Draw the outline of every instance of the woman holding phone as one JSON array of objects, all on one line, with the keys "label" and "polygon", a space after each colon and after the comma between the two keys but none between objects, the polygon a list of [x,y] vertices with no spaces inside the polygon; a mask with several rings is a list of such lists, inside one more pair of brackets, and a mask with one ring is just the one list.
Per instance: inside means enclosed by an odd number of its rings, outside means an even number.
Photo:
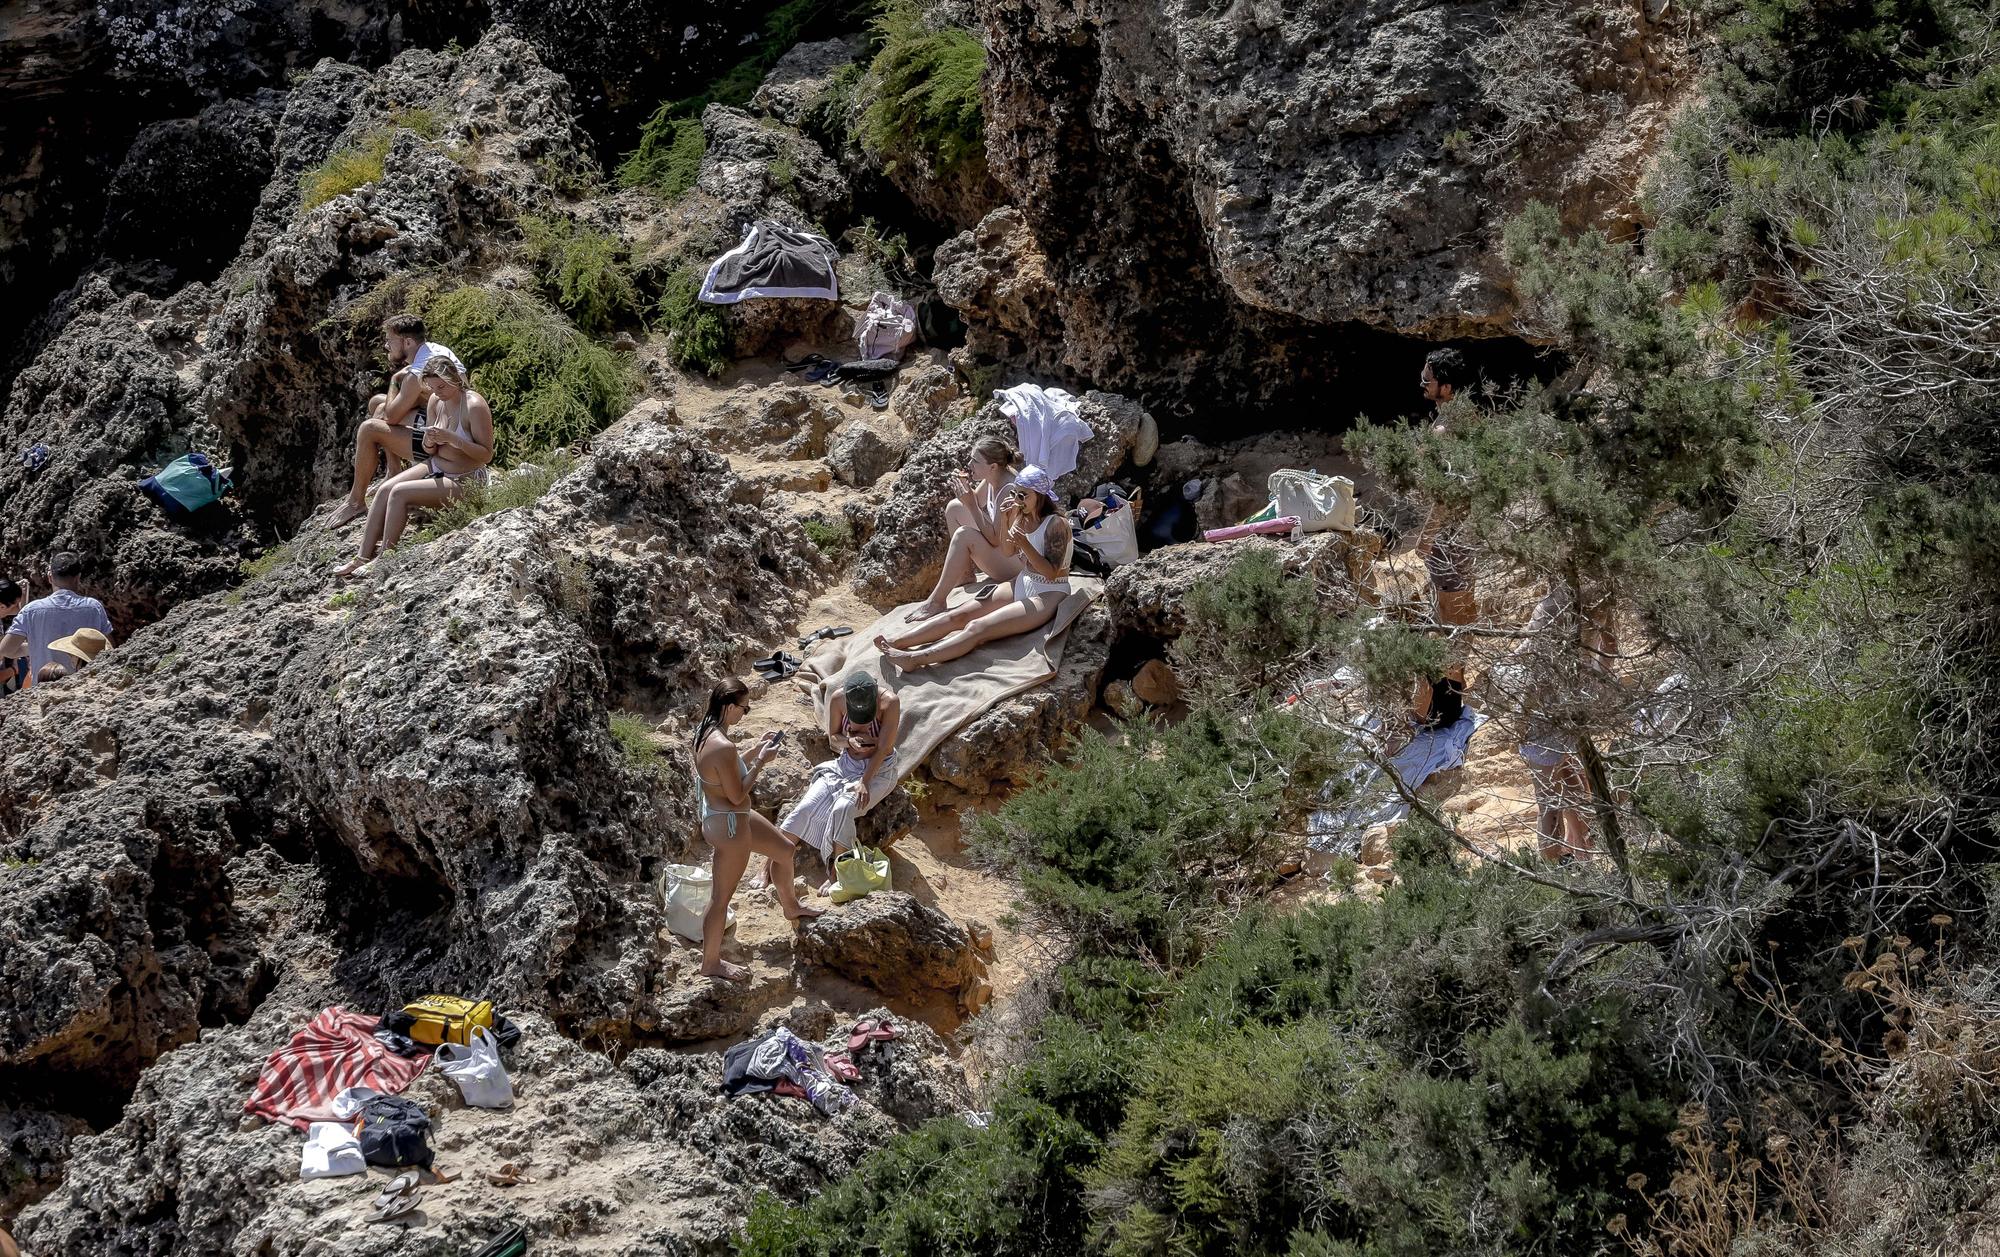
[{"label": "woman holding phone", "polygon": [[762,768],[775,753],[780,736],[775,731],[759,741],[747,755],[739,753],[728,731],[748,713],[749,695],[747,684],[733,676],[713,687],[706,712],[694,735],[694,757],[700,792],[702,836],[715,851],[709,904],[703,919],[703,975],[739,982],[748,978],[748,970],[722,959],[721,952],[731,899],[753,854],[768,855],[775,889],[786,918],[796,923],[822,914],[799,903],[793,880],[793,842],[751,806],[751,787]]},{"label": "woman holding phone", "polygon": [[966,468],[952,473],[953,496],[944,510],[950,539],[942,572],[931,594],[906,616],[911,624],[943,613],[951,590],[976,579],[981,572],[994,581],[1010,580],[1020,571],[1021,561],[1007,539],[1001,521],[1001,506],[1019,454],[1004,438],[989,436],[974,442]]}]

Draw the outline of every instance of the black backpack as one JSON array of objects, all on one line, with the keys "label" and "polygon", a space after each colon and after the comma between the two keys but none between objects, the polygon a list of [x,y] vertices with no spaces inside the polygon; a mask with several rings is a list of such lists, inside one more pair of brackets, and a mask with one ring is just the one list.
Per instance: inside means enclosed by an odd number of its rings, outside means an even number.
[{"label": "black backpack", "polygon": [[403,1097],[378,1095],[364,1102],[359,1113],[359,1143],[366,1162],[376,1166],[429,1168],[435,1157],[428,1143],[431,1121],[419,1105]]}]

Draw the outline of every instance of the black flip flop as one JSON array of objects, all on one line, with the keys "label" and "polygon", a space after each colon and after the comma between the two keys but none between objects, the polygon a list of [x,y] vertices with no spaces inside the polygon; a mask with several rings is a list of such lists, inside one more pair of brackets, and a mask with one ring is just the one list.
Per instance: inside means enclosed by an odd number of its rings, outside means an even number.
[{"label": "black flip flop", "polygon": [[869,395],[870,405],[877,410],[886,410],[889,404],[890,387],[885,383],[877,382],[873,387]]},{"label": "black flip flop", "polygon": [[799,639],[799,650],[811,649],[812,643],[819,641],[835,639],[853,634],[854,630],[848,626],[838,626],[836,627],[823,627],[806,636]]}]

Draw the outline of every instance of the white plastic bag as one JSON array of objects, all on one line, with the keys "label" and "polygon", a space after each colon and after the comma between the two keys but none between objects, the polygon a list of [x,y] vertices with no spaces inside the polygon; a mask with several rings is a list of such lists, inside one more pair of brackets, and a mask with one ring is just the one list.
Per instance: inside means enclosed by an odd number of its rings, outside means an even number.
[{"label": "white plastic bag", "polygon": [[1355,494],[1353,482],[1347,478],[1294,469],[1282,469],[1271,473],[1266,484],[1275,506],[1274,515],[1278,517],[1295,516],[1300,520],[1300,530],[1307,533],[1334,529],[1351,530],[1355,527]]},{"label": "white plastic bag", "polygon": [[890,294],[878,291],[873,293],[866,309],[858,318],[856,325],[857,344],[861,360],[899,359],[915,338],[917,327],[917,314],[911,306]]},{"label": "white plastic bag", "polygon": [[457,1084],[466,1103],[470,1106],[497,1109],[509,1107],[513,1101],[511,1082],[500,1059],[498,1044],[491,1033],[483,1027],[474,1027],[469,1045],[441,1044],[435,1053],[439,1069]]},{"label": "white plastic bag", "polygon": [[1102,515],[1079,533],[1079,538],[1093,547],[1106,563],[1114,567],[1136,561],[1140,557],[1133,506],[1128,502]]},{"label": "white plastic bag", "polygon": [[[698,943],[702,941],[702,923],[710,901],[712,878],[709,869],[683,864],[669,864],[660,874],[658,889],[662,910],[666,913],[669,929],[675,934]],[[725,929],[734,924],[734,911],[732,906],[727,913]]]},{"label": "white plastic bag", "polygon": [[367,1168],[355,1129],[345,1122],[315,1122],[310,1124],[303,1149],[300,1178],[307,1181],[360,1173]]}]

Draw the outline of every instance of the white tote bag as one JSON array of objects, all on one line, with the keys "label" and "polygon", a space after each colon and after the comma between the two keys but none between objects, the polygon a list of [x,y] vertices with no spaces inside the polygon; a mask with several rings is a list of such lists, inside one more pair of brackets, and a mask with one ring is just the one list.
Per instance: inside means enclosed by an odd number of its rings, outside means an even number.
[{"label": "white tote bag", "polygon": [[1128,503],[1102,515],[1079,533],[1077,537],[1092,546],[1107,564],[1115,567],[1136,561],[1140,557],[1133,506]]},{"label": "white tote bag", "polygon": [[[675,934],[698,943],[702,941],[702,922],[710,902],[712,879],[709,869],[681,864],[668,864],[659,877],[658,890],[662,908],[666,915],[669,929]],[[733,906],[728,912],[725,925],[726,930],[735,923]]]},{"label": "white tote bag", "polygon": [[1355,494],[1353,482],[1347,478],[1294,469],[1281,469],[1270,474],[1266,485],[1274,504],[1276,517],[1294,516],[1299,519],[1301,531],[1352,530],[1355,526]]},{"label": "white tote bag", "polygon": [[873,293],[866,309],[856,321],[857,344],[861,359],[900,358],[915,338],[917,327],[916,311],[908,304],[889,294],[878,291]]},{"label": "white tote bag", "polygon": [[467,1046],[441,1044],[436,1051],[436,1060],[440,1069],[457,1084],[466,1103],[474,1107],[497,1109],[509,1107],[513,1101],[511,1082],[500,1059],[498,1044],[491,1033],[482,1027],[476,1027]]}]

